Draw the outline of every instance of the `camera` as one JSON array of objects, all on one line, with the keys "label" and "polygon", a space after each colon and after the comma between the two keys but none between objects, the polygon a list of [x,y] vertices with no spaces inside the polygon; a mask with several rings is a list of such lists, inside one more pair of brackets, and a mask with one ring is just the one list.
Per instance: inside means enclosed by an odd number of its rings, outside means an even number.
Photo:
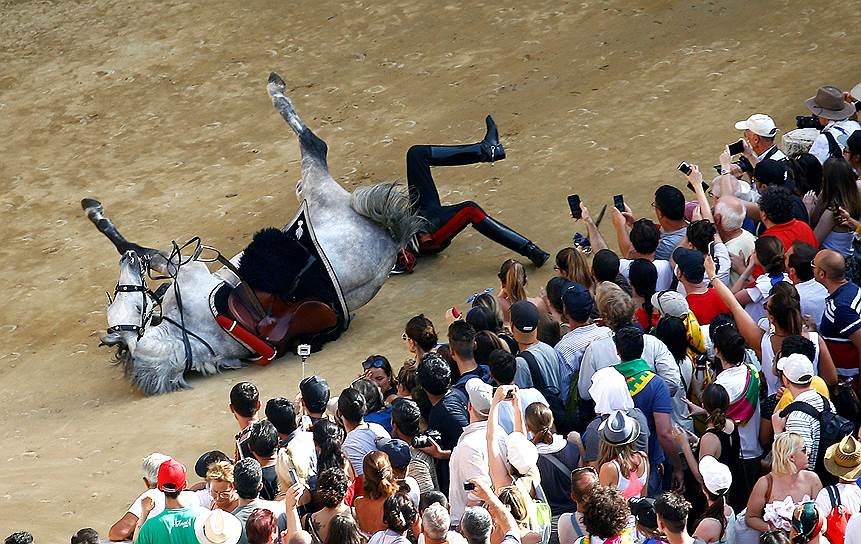
[{"label": "camera", "polygon": [[465,483],[464,481],[463,487],[465,491],[472,491],[476,488],[474,483],[470,481],[466,481]]},{"label": "camera", "polygon": [[430,440],[432,439],[438,442],[441,440],[441,435],[437,431],[433,430],[429,430],[426,434],[418,435],[413,438],[412,443],[413,448],[422,448],[429,447],[431,444]]},{"label": "camera", "polygon": [[308,344],[300,344],[297,348],[297,355],[301,357],[306,357],[310,356],[311,352],[311,346]]},{"label": "camera", "polygon": [[819,123],[819,117],[810,115],[812,116],[796,116],[796,127],[800,129],[809,128],[814,128],[821,131],[824,127]]},{"label": "camera", "polygon": [[752,174],[753,172],[753,167],[749,160],[746,157],[742,156],[734,163],[745,173]]}]

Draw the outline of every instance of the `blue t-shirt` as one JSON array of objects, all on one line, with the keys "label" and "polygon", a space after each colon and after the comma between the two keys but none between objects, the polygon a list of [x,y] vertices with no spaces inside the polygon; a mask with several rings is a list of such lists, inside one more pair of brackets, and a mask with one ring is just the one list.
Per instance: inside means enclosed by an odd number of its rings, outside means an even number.
[{"label": "blue t-shirt", "polygon": [[392,406],[387,406],[378,411],[370,413],[364,416],[365,422],[380,424],[391,436],[392,432],[391,416],[392,410]]},{"label": "blue t-shirt", "polygon": [[826,339],[846,339],[861,327],[861,290],[858,286],[851,282],[847,282],[826,298],[825,310],[820,324],[819,331]]},{"label": "blue t-shirt", "polygon": [[657,375],[653,377],[640,392],[633,396],[635,407],[640,409],[646,417],[650,433],[649,438],[649,452],[650,466],[655,467],[659,464],[664,462],[665,456],[658,440],[655,426],[654,413],[672,414],[673,410],[671,395],[664,379]]}]

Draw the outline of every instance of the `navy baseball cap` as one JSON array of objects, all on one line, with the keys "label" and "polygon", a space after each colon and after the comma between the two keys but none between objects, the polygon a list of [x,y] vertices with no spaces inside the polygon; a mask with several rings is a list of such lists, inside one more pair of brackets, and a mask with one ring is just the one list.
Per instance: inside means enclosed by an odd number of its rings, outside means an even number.
[{"label": "navy baseball cap", "polygon": [[591,316],[594,306],[594,301],[590,292],[583,285],[576,283],[572,283],[562,294],[562,301],[564,310],[566,314],[576,321],[580,322],[584,322]]},{"label": "navy baseball cap", "polygon": [[672,257],[685,279],[692,283],[702,283],[705,274],[704,261],[704,255],[696,250],[682,247],[678,247],[673,252]]},{"label": "navy baseball cap", "polygon": [[398,439],[391,439],[387,440],[385,438],[377,440],[377,446],[379,450],[387,454],[393,468],[400,468],[408,466],[411,460],[411,455],[409,446],[405,441]]}]

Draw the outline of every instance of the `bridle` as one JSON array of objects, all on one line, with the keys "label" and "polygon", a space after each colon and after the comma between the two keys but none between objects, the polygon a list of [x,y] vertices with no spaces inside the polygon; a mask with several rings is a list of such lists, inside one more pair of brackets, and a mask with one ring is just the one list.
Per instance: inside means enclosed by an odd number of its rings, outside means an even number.
[{"label": "bridle", "polygon": [[[149,268],[148,261],[144,263],[144,257],[139,257],[141,285],[116,283],[113,299],[108,293],[109,304],[113,303],[118,293],[140,292],[142,299],[142,308],[139,324],[123,324],[111,326],[107,330],[108,334],[120,332],[136,332],[138,340],[143,336],[145,327],[152,317],[156,307],[159,303],[159,298],[146,284],[145,276]],[[153,303],[149,304],[148,298],[152,298]]]}]

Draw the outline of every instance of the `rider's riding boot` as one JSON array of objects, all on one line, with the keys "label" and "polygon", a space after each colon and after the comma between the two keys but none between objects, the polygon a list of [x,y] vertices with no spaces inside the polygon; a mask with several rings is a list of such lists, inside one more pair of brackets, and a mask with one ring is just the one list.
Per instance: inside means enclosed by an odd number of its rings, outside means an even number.
[{"label": "rider's riding boot", "polygon": [[529,259],[538,267],[542,266],[549,258],[549,254],[545,252],[526,238],[504,225],[490,217],[486,217],[473,225],[476,230],[491,240],[512,250]]},{"label": "rider's riding boot", "polygon": [[430,146],[430,164],[436,166],[453,166],[471,164],[482,162],[492,162],[506,158],[505,151],[499,140],[497,128],[491,116],[487,115],[486,119],[487,131],[483,141],[474,144],[453,146]]}]

